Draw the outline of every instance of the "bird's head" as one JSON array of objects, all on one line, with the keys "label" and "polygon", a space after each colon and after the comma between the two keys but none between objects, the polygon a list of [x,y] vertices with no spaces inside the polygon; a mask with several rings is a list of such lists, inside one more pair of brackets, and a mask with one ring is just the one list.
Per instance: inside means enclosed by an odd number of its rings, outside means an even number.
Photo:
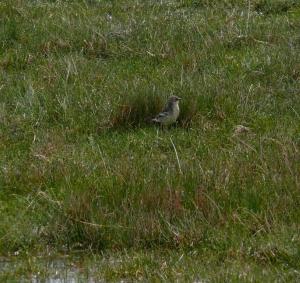
[{"label": "bird's head", "polygon": [[177,101],[177,103],[182,99],[180,97],[176,96],[171,96],[168,101],[171,103],[176,103]]}]

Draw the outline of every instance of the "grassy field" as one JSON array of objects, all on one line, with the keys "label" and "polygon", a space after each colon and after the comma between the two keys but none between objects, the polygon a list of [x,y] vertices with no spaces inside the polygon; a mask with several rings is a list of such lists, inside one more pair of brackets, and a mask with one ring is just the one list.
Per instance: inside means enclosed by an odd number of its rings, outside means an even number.
[{"label": "grassy field", "polygon": [[[47,251],[64,252],[83,250],[92,256],[101,253],[115,255],[123,264],[111,265],[105,261],[99,275],[109,280],[131,279],[150,280],[206,280],[215,282],[268,281],[300,281],[300,14],[300,2],[291,0],[131,0],[101,0],[71,1],[13,0],[0,2],[0,254],[4,256],[15,254],[30,255]],[[149,122],[171,94],[182,97],[180,118],[177,125],[163,132]],[[238,124],[247,127],[248,131],[236,131]]]}]

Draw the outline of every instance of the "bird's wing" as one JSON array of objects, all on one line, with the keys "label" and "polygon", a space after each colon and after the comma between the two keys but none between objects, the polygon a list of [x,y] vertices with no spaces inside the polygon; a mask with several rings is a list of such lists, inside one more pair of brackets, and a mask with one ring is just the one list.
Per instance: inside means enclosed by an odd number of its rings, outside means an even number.
[{"label": "bird's wing", "polygon": [[163,112],[159,113],[156,117],[157,118],[162,118],[167,116],[170,114],[167,112]]},{"label": "bird's wing", "polygon": [[167,112],[163,112],[159,113],[154,119],[151,120],[157,122],[161,122],[170,114]]}]

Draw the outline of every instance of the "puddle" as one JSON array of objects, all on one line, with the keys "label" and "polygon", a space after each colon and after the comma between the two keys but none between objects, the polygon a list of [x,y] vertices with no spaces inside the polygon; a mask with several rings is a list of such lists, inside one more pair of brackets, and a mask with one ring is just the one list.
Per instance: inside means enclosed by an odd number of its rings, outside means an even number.
[{"label": "puddle", "polygon": [[45,283],[75,283],[82,282],[89,283],[104,282],[104,280],[100,280],[93,277],[93,270],[86,267],[80,267],[80,259],[75,260],[67,258],[54,258],[56,259],[41,258],[33,257],[35,258],[23,259],[12,258],[12,259],[0,258],[0,282],[16,282]]}]

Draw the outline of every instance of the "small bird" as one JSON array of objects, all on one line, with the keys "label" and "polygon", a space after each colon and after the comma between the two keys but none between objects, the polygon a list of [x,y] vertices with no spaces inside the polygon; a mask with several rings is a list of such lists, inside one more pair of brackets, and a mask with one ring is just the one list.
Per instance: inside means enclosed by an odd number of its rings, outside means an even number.
[{"label": "small bird", "polygon": [[159,113],[152,121],[160,124],[163,126],[167,126],[171,124],[175,123],[179,115],[180,110],[179,109],[179,101],[182,99],[176,96],[171,96],[168,100],[162,112]]}]

